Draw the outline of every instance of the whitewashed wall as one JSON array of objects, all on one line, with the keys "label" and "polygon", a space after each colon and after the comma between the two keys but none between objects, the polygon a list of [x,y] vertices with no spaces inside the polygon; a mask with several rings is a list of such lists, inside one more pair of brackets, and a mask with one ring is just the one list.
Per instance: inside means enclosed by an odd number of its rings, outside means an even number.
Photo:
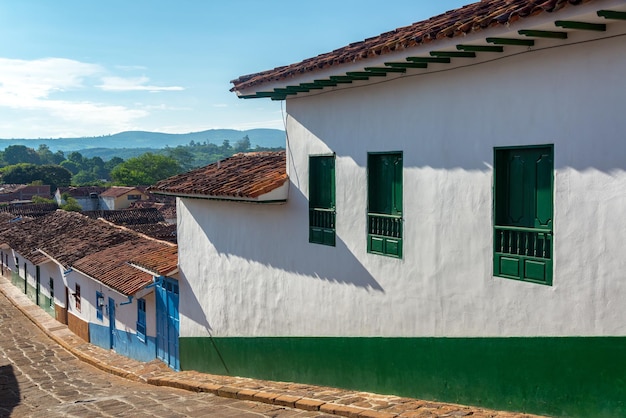
[{"label": "whitewashed wall", "polygon": [[[623,36],[584,44],[584,35],[570,36],[571,45],[528,53],[474,66],[395,80],[364,87],[352,87],[287,100],[288,168],[291,184],[288,204],[275,206],[183,199],[178,202],[179,242],[181,277],[181,336],[280,336],[561,336],[626,335],[626,251],[624,244],[626,230],[626,45]],[[554,144],[555,183],[553,287],[492,277],[492,184],[493,146]],[[404,247],[402,260],[366,253],[366,160],[368,151],[404,151]],[[308,154],[336,152],[337,247],[327,247],[308,243]]]}]

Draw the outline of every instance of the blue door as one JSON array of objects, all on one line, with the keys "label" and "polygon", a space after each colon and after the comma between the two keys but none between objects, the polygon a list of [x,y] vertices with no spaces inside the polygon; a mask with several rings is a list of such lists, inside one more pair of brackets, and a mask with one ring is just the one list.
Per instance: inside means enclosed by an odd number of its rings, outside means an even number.
[{"label": "blue door", "polygon": [[115,348],[115,336],[116,332],[115,323],[115,303],[114,299],[109,297],[108,304],[109,329],[110,343],[110,348],[113,349]]},{"label": "blue door", "polygon": [[164,277],[156,286],[157,330],[157,357],[163,361],[170,367],[176,370],[180,369],[178,340],[179,334],[179,314],[178,310],[179,304],[179,288],[178,281]]}]

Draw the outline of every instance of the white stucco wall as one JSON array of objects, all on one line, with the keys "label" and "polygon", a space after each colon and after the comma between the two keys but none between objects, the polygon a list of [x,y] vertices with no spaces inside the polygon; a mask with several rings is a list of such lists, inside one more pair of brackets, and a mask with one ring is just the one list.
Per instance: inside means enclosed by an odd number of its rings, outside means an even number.
[{"label": "white stucco wall", "polygon": [[[136,332],[137,310],[136,298],[133,298],[131,303],[128,304],[128,297],[123,295],[92,279],[75,270],[66,275],[66,280],[71,293],[69,311],[76,316],[87,322],[108,327],[109,325],[108,308],[109,298],[114,298],[116,307],[115,316],[117,329],[135,333]],[[155,306],[153,292],[143,296],[146,300],[146,315],[148,330],[148,335],[155,336]],[[96,297],[96,292],[102,293],[104,297],[103,320],[97,319]],[[81,286],[81,308],[80,312],[76,310],[74,293],[76,282]]]},{"label": "white stucco wall", "polygon": [[[253,205],[241,203],[178,199],[179,246],[181,278],[181,336],[272,336],[561,336],[626,335],[626,250],[623,244],[626,233],[626,81],[626,37],[614,37],[610,27],[605,40],[584,43],[586,35],[571,35],[569,45],[526,53],[472,66],[372,84],[359,84],[287,100],[288,168],[291,183],[287,205]],[[494,146],[554,144],[554,286],[548,286],[492,277],[492,171]],[[369,151],[403,151],[404,177],[404,248],[401,260],[366,253],[366,158]],[[336,152],[337,246],[330,247],[308,243],[308,155]]]}]

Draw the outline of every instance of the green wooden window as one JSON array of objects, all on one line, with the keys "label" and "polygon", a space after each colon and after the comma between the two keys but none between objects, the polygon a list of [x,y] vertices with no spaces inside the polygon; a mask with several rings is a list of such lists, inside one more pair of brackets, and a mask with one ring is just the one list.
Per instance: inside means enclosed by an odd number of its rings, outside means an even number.
[{"label": "green wooden window", "polygon": [[368,203],[367,226],[368,230],[367,245],[368,252],[398,258],[402,258],[402,240],[403,228],[402,209],[403,191],[402,182],[403,172],[402,153],[397,151],[392,153],[368,153]]},{"label": "green wooden window", "polygon": [[553,145],[532,147],[495,148],[494,155],[494,276],[551,285],[553,270],[552,266],[553,250]]},{"label": "green wooden window", "polygon": [[335,206],[335,155],[325,156],[309,156],[309,242],[331,246],[335,246],[336,237],[335,226],[336,213]]}]

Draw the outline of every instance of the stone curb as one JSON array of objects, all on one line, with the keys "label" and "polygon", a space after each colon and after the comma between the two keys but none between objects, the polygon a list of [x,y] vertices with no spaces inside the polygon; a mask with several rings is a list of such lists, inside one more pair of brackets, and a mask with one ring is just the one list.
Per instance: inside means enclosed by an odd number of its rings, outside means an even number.
[{"label": "stone curb", "polygon": [[[314,399],[303,396],[298,396],[297,391],[288,390],[291,394],[276,392],[271,389],[266,390],[225,385],[217,383],[187,379],[173,371],[166,371],[159,375],[157,370],[118,367],[80,350],[90,344],[71,332],[66,325],[59,323],[22,293],[5,277],[0,275],[0,292],[21,312],[50,338],[80,360],[97,368],[102,371],[130,380],[157,386],[171,387],[194,392],[205,392],[222,397],[263,403],[307,411],[318,411],[327,414],[355,418],[388,418],[438,416],[464,416],[513,418],[518,417],[532,418],[540,416],[520,413],[497,411],[444,403],[429,403],[415,399],[406,399],[414,405],[427,406],[432,405],[436,408],[417,409],[411,408],[404,410],[399,404],[384,412],[380,406],[364,407]],[[455,411],[448,409],[434,410],[438,407],[459,409]],[[331,388],[333,392],[342,390]],[[368,394],[374,396],[382,395]],[[142,369],[145,374],[141,374]]]}]

